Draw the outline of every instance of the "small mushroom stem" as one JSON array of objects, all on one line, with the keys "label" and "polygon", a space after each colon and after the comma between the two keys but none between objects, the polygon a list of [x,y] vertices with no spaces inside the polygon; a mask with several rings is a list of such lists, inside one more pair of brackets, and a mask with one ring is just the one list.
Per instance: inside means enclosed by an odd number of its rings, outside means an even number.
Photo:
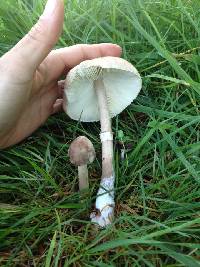
[{"label": "small mushroom stem", "polygon": [[79,190],[81,191],[89,188],[88,176],[88,172],[87,163],[86,165],[78,166],[78,172],[79,186]]},{"label": "small mushroom stem", "polygon": [[96,209],[98,210],[98,214],[91,213],[92,222],[99,224],[102,228],[111,223],[114,213],[114,204],[115,206],[114,197],[114,179],[113,156],[113,136],[111,126],[111,121],[108,106],[106,92],[104,84],[101,76],[98,80],[94,81],[94,85],[98,101],[99,112],[100,114],[101,132],[100,137],[101,135],[102,149],[102,174],[100,187],[97,194],[96,205]]}]

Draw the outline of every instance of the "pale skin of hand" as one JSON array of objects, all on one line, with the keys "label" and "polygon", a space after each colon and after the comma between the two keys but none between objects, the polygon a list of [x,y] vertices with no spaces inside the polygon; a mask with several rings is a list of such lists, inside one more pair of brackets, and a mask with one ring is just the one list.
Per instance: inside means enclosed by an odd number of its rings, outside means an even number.
[{"label": "pale skin of hand", "polygon": [[51,114],[61,110],[62,104],[62,98],[60,84],[59,80],[61,76],[66,74],[69,70],[82,61],[88,59],[105,56],[120,56],[121,50],[119,46],[112,44],[78,45],[54,50],[52,50],[58,40],[61,33],[64,19],[64,5],[63,0],[48,0],[44,13],[36,24],[25,37],[21,40],[8,52],[0,58],[0,148],[5,148],[15,144],[21,141],[27,137],[46,121]]}]

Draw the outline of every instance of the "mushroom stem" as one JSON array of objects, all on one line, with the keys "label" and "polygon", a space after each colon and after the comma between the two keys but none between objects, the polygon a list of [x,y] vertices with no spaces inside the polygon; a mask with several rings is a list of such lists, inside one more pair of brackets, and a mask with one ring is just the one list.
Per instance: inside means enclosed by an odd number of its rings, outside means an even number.
[{"label": "mushroom stem", "polygon": [[78,172],[79,186],[79,190],[81,191],[89,188],[88,176],[88,172],[87,163],[86,165],[78,166]]},{"label": "mushroom stem", "polygon": [[[110,136],[112,136],[111,121],[109,112],[108,108],[106,92],[102,79],[100,78],[93,83],[95,87],[98,100],[99,111],[100,115],[101,133],[102,134],[106,133],[110,133]],[[106,137],[105,140],[102,140],[102,178],[107,177],[113,176],[113,140],[106,140]]]},{"label": "mushroom stem", "polygon": [[111,121],[108,106],[106,92],[104,84],[101,76],[98,80],[94,81],[94,85],[96,92],[97,97],[100,116],[101,130],[101,134],[100,134],[102,145],[102,174],[100,187],[97,194],[96,204],[96,208],[99,212],[96,214],[92,213],[91,216],[92,222],[99,224],[102,228],[111,223],[114,213],[114,179],[113,156],[113,136],[111,126]]}]

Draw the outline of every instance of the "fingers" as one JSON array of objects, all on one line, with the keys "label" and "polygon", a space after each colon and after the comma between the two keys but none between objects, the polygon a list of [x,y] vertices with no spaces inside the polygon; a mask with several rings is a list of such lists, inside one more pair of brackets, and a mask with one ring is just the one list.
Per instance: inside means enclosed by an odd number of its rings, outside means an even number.
[{"label": "fingers", "polygon": [[58,80],[58,85],[59,95],[62,99],[63,96],[64,87],[65,83],[65,80],[60,80],[59,82]]},{"label": "fingers", "polygon": [[52,114],[53,114],[63,111],[63,99],[57,99],[53,106],[53,109]]},{"label": "fingers", "polygon": [[46,84],[50,83],[53,80],[58,80],[61,75],[65,73],[78,64],[82,61],[84,60],[91,59],[99,57],[108,56],[115,56],[117,57],[121,55],[121,49],[118,45],[112,44],[95,44],[91,45],[81,44],[79,45],[75,45],[70,47],[58,49],[51,52],[45,60],[45,65],[47,68],[47,77]]},{"label": "fingers", "polygon": [[53,114],[63,111],[63,98],[62,100],[63,96],[64,86],[65,81],[64,80],[60,80],[59,82],[58,80],[57,89],[57,98],[54,104],[53,103],[52,114]]},{"label": "fingers", "polygon": [[45,8],[44,12],[36,24],[30,31],[9,53],[13,56],[13,61],[23,65],[29,68],[34,72],[37,67],[44,59],[49,53],[52,49],[56,43],[61,33],[63,24],[64,16],[64,5],[63,0],[48,0]]}]

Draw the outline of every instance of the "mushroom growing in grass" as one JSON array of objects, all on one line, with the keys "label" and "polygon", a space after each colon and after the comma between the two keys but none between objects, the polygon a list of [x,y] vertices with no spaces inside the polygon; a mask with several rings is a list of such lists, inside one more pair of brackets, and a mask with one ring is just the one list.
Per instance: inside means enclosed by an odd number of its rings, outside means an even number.
[{"label": "mushroom growing in grass", "polygon": [[100,137],[102,145],[102,174],[100,186],[97,195],[96,203],[95,205],[98,212],[91,214],[91,220],[100,226],[103,227],[111,223],[114,215],[114,208],[115,204],[114,199],[114,182],[115,180],[113,156],[113,135],[111,127],[111,118],[115,116],[125,109],[137,96],[141,88],[142,84],[141,78],[135,67],[124,59],[113,57],[103,57],[84,61],[72,69],[68,74],[66,78],[64,92],[64,111],[73,119],[87,122],[100,121],[101,129]]},{"label": "mushroom growing in grass", "polygon": [[92,143],[89,139],[84,136],[80,136],[74,140],[71,144],[68,152],[70,159],[71,163],[78,167],[78,171],[79,189],[80,191],[85,190],[89,188],[88,173],[88,169],[87,165],[93,162],[96,156],[95,150]]}]

